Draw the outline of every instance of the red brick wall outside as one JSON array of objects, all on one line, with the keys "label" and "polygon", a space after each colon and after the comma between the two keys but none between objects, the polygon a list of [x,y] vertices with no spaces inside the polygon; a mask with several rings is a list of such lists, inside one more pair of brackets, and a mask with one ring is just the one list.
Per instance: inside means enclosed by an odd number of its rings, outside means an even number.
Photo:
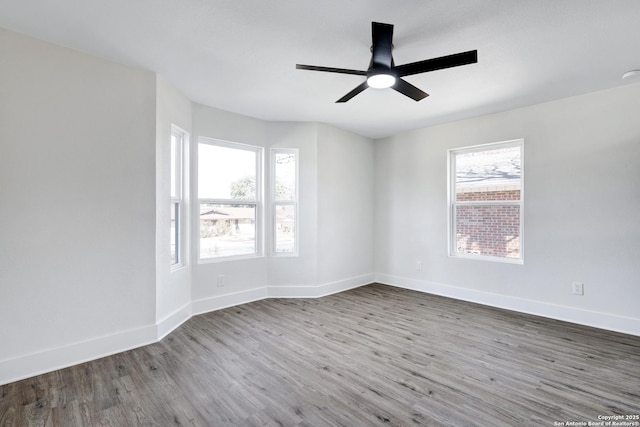
[{"label": "red brick wall outside", "polygon": [[[456,212],[457,252],[499,257],[519,258],[520,224],[519,206],[494,206],[490,205],[472,206],[458,206]],[[459,201],[520,200],[520,190],[505,191],[470,192],[458,193],[456,198]]]}]

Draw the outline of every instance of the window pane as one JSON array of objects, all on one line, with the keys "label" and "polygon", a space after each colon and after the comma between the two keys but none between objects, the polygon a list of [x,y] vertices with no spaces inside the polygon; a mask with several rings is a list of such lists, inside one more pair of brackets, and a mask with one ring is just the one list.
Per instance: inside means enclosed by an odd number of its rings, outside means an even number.
[{"label": "window pane", "polygon": [[198,155],[198,198],[220,199],[256,200],[256,172],[257,156],[256,152],[200,143]]},{"label": "window pane", "polygon": [[180,203],[171,203],[170,216],[170,244],[171,264],[174,265],[179,263],[179,244],[178,246],[179,238],[179,213]]},{"label": "window pane", "polygon": [[295,154],[291,153],[275,153],[275,201],[288,201],[295,200],[296,196],[296,161]]},{"label": "window pane", "polygon": [[458,205],[456,209],[456,252],[460,254],[471,254],[509,258],[520,258],[520,207],[516,205]]},{"label": "window pane", "polygon": [[180,160],[179,151],[179,141],[176,135],[172,133],[171,138],[171,152],[170,156],[171,180],[170,184],[171,186],[171,197],[174,198],[179,197],[178,188],[178,181],[177,181],[179,173],[179,158]]},{"label": "window pane", "polygon": [[520,147],[505,147],[507,148],[492,149],[456,154],[455,158],[456,176],[456,201],[520,200],[521,176],[521,162]]},{"label": "window pane", "polygon": [[202,203],[200,207],[200,258],[212,258],[257,253],[256,246],[256,226],[255,222],[256,210],[256,205],[227,205]]},{"label": "window pane", "polygon": [[278,253],[295,253],[295,223],[295,205],[275,205],[275,251]]}]

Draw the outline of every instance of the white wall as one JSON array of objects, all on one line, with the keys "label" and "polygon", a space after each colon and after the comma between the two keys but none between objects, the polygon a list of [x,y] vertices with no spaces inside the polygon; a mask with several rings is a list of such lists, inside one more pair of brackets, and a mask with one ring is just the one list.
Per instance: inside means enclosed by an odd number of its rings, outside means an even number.
[{"label": "white wall", "polygon": [[[506,112],[419,130],[378,141],[376,148],[376,266],[379,280],[393,284],[640,335],[640,317],[637,303],[640,299],[640,264],[637,260],[640,247],[640,130],[638,119],[640,85],[636,84]],[[508,140],[524,137],[524,265],[518,265],[447,257],[447,149]],[[584,296],[571,295],[571,281],[585,282]],[[417,260],[423,261],[423,271],[416,271]]]},{"label": "white wall", "polygon": [[191,316],[191,278],[192,260],[190,256],[190,232],[187,209],[190,205],[189,168],[192,140],[185,141],[183,164],[186,168],[184,180],[183,207],[185,215],[181,218],[180,223],[183,241],[180,248],[184,265],[178,269],[170,269],[170,233],[169,229],[170,213],[170,175],[171,169],[170,160],[171,126],[175,125],[188,134],[192,133],[191,101],[185,97],[161,76],[157,76],[156,84],[156,233],[156,320],[159,336],[163,336]]},{"label": "white wall", "polygon": [[370,139],[326,125],[319,125],[318,148],[318,237],[318,282],[324,284],[354,278],[357,284],[367,283],[373,281],[371,274],[374,264],[374,230],[373,226],[374,210],[374,146]]},{"label": "white wall", "polygon": [[2,382],[69,363],[68,354],[60,350],[85,343],[75,354],[73,362],[142,344],[153,339],[152,326],[155,322],[155,76],[151,73],[126,67],[0,29],[0,50],[2,54],[0,73],[0,360],[0,378]]},{"label": "white wall", "polygon": [[269,295],[281,297],[315,297],[370,283],[374,280],[373,271],[373,178],[374,145],[370,139],[323,124],[297,123],[269,123],[270,147],[298,148],[300,155],[300,234],[300,256],[295,258],[273,257],[269,259]]},{"label": "white wall", "polygon": [[[260,120],[205,106],[194,104],[192,109],[193,117],[193,161],[191,177],[193,185],[192,234],[193,273],[192,280],[192,297],[194,313],[200,313],[223,307],[266,297],[268,281],[268,263],[265,257],[233,261],[197,263],[198,227],[197,229],[199,210],[197,203],[197,145],[199,136],[262,147],[267,147],[267,123]],[[218,287],[217,283],[218,275],[224,275],[224,287]]]},{"label": "white wall", "polygon": [[[192,103],[160,77],[0,29],[0,219],[0,384],[152,342],[193,314],[267,297],[314,297],[379,280],[387,283],[640,335],[637,303],[640,299],[640,265],[636,262],[640,230],[640,128],[636,120],[640,85],[634,85],[411,132],[376,142],[320,123],[272,123]],[[268,148],[291,147],[300,149],[300,257],[274,258],[268,256],[235,262],[197,263],[197,226],[190,229],[189,267],[171,273],[168,266],[168,147],[171,122],[192,133],[190,156],[194,158],[198,135],[265,147],[265,176],[269,176]],[[447,257],[446,149],[517,138],[525,138],[525,265],[511,265]],[[572,296],[569,287],[573,280],[585,282],[585,296]],[[191,199],[191,220],[197,225],[197,200]],[[225,274],[224,288],[216,285],[218,274]],[[414,270],[417,260],[423,261],[423,271]],[[191,183],[198,176],[195,166],[190,172]]]},{"label": "white wall", "polygon": [[[269,294],[275,296],[282,296],[295,295],[304,290],[290,288],[313,287],[317,286],[318,238],[318,149],[317,145],[318,133],[318,125],[313,123],[292,123],[273,122],[268,124],[268,140],[269,148],[298,148],[299,190],[299,217],[298,232],[299,254],[295,257],[284,256],[270,257],[268,267]],[[267,249],[272,247],[272,234],[267,232]],[[272,221],[270,209],[268,209],[267,224]]]},{"label": "white wall", "polygon": [[[231,305],[267,297],[314,297],[369,283],[373,280],[373,211],[373,142],[369,139],[324,125],[310,123],[268,122],[204,106],[193,105],[193,140],[195,145],[198,136],[202,136],[264,147],[265,205],[265,225],[264,256],[251,259],[219,262],[197,262],[197,230],[192,231],[194,255],[192,285],[193,313],[199,313]],[[270,148],[297,148],[299,152],[299,257],[271,257],[269,166]],[[320,267],[321,230],[325,235],[325,256]],[[339,220],[335,218],[334,211],[338,204],[343,211]],[[218,275],[224,275],[224,287],[217,287]],[[325,208],[321,210],[319,201],[326,197]],[[197,171],[193,170],[191,179],[195,182]],[[324,193],[320,194],[320,180],[324,185]],[[197,223],[197,215],[193,214],[193,224]],[[337,246],[342,255],[335,256]],[[323,148],[319,148],[319,140],[324,142]],[[194,204],[193,212],[198,211]]]}]

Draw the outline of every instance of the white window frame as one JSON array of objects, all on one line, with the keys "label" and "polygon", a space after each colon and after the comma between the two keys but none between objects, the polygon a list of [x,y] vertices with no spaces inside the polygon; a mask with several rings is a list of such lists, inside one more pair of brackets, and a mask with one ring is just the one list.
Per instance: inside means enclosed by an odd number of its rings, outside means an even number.
[{"label": "white window frame", "polygon": [[[170,136],[170,166],[169,171],[170,175],[175,172],[175,187],[169,189],[170,201],[170,209],[175,211],[175,242],[176,258],[171,258],[171,269],[175,270],[185,266],[186,262],[185,250],[186,226],[187,222],[186,205],[184,201],[185,190],[185,150],[188,143],[189,134],[177,126],[172,124]],[[171,161],[173,153],[172,141],[175,136],[177,144],[175,163]],[[171,187],[171,178],[170,181],[169,187]]]},{"label": "white window frame", "polygon": [[[448,150],[447,156],[448,164],[448,238],[448,252],[450,257],[499,262],[515,264],[524,264],[524,150],[524,139],[516,139],[507,141],[484,144],[452,149]],[[459,154],[505,148],[511,147],[519,147],[521,167],[520,174],[520,200],[472,201],[456,201],[456,155]],[[519,206],[519,258],[510,258],[475,254],[457,253],[456,206]]]},{"label": "white window frame", "polygon": [[[299,150],[294,148],[272,148],[270,155],[271,160],[270,165],[271,198],[272,202],[271,213],[272,218],[271,222],[272,226],[272,233],[271,255],[277,257],[295,257],[299,255],[299,212],[298,206],[299,194]],[[277,189],[276,188],[276,158],[277,154],[292,154],[295,159],[295,190],[294,199],[283,201],[276,200]],[[295,236],[293,252],[281,252],[277,251],[277,220],[276,213],[279,206],[292,206],[294,211],[294,236]]]},{"label": "white window frame", "polygon": [[[264,150],[262,147],[241,143],[227,141],[208,137],[198,136],[198,156],[195,163],[197,165],[196,169],[200,167],[199,162],[199,148],[201,144],[206,144],[240,150],[250,151],[256,153],[256,171],[255,175],[256,183],[256,200],[250,201],[233,199],[197,198],[197,242],[198,263],[214,263],[257,258],[263,257],[264,252],[263,247],[263,188],[262,184],[263,166],[263,154]],[[255,206],[255,252],[250,254],[233,255],[203,258],[201,254],[200,233],[200,206],[204,204],[241,205],[250,205]],[[196,176],[198,176],[198,170],[196,170]],[[198,194],[198,188],[196,188],[196,194]],[[199,181],[196,186],[199,187]]]}]

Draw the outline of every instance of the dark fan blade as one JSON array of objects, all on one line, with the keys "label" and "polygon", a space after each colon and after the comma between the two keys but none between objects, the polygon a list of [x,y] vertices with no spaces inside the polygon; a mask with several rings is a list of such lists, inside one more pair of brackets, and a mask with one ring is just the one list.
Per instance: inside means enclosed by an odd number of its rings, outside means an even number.
[{"label": "dark fan blade", "polygon": [[368,86],[367,82],[365,81],[344,96],[335,102],[338,103],[342,103],[346,102],[361,92],[365,90]]},{"label": "dark fan blade", "polygon": [[397,78],[395,84],[391,87],[395,90],[415,100],[415,101],[419,101],[429,95],[421,90],[402,79]]},{"label": "dark fan blade", "polygon": [[359,75],[366,75],[366,71],[355,70],[338,68],[315,66],[308,65],[296,64],[296,69],[307,70],[318,71],[338,73],[346,74]]},{"label": "dark fan blade", "polygon": [[465,52],[426,60],[402,65],[393,68],[399,77],[432,71],[475,63],[477,63],[477,50]]},{"label": "dark fan blade", "polygon": [[381,23],[372,22],[372,68],[377,69],[390,69],[392,65],[392,49],[393,25]]}]

